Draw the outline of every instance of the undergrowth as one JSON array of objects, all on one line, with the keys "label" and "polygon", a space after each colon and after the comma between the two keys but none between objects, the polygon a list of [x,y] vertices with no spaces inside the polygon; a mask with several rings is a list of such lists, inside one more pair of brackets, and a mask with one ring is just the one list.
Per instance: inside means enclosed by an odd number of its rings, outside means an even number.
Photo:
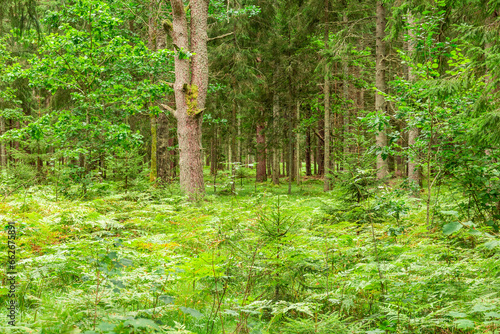
[{"label": "undergrowth", "polygon": [[[293,188],[292,195],[286,195],[287,188],[264,184],[256,185],[246,179],[238,181],[232,192],[210,193],[212,186],[208,185],[205,199],[191,204],[176,188],[156,188],[115,190],[80,199],[55,193],[50,186],[27,187],[4,196],[0,204],[0,220],[5,227],[9,221],[16,221],[19,249],[17,287],[18,313],[16,327],[9,326],[5,311],[0,313],[0,333],[74,333],[453,333],[498,333],[500,326],[500,272],[497,236],[490,228],[465,221],[449,208],[453,203],[444,201],[434,208],[436,221],[432,227],[425,226],[425,208],[417,201],[400,192],[380,187],[367,201],[346,201],[340,191],[324,194],[321,190],[321,182],[311,179]],[[7,229],[0,233],[1,261],[7,263]],[[6,276],[2,271],[1,306],[4,311],[8,304]],[[442,198],[450,197],[442,189]]]}]

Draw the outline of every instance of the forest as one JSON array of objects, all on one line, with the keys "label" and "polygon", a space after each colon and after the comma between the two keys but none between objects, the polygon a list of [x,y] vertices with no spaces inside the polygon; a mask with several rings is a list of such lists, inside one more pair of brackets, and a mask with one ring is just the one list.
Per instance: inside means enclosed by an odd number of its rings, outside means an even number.
[{"label": "forest", "polygon": [[0,0],[0,334],[129,334],[160,333],[235,334],[389,333],[442,334],[500,334],[500,0]]}]

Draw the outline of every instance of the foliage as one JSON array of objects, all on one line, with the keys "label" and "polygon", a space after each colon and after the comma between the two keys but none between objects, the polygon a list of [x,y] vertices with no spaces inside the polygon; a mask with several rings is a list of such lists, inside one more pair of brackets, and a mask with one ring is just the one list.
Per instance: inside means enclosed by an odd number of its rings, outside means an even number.
[{"label": "foliage", "polygon": [[[32,188],[4,199],[1,205],[2,222],[15,220],[19,236],[18,245],[24,249],[18,260],[19,282],[19,325],[33,330],[57,333],[78,329],[90,333],[120,332],[201,333],[258,330],[264,333],[311,333],[315,330],[327,333],[361,333],[411,329],[416,333],[445,333],[453,328],[484,332],[498,327],[498,238],[476,225],[477,234],[463,222],[460,231],[450,232],[448,224],[454,222],[459,213],[446,215],[444,235],[440,229],[429,233],[425,228],[425,215],[418,203],[396,191],[385,190],[364,202],[362,213],[367,215],[362,222],[359,217],[346,215],[334,224],[325,219],[324,204],[334,206],[339,200],[322,193],[320,181],[307,186],[308,197],[297,195],[274,195],[287,189],[264,186],[255,194],[251,182],[246,179],[242,186],[253,191],[240,190],[237,196],[208,196],[205,203],[191,203],[176,195],[164,196],[160,190],[136,192],[133,185],[124,194],[121,181],[104,196],[85,201],[56,199],[50,186]],[[373,238],[370,226],[373,221],[378,260],[373,250]],[[378,264],[383,275],[383,290],[377,271]],[[7,302],[6,294],[2,292],[1,303]],[[14,329],[3,327],[3,331],[15,333]]]}]

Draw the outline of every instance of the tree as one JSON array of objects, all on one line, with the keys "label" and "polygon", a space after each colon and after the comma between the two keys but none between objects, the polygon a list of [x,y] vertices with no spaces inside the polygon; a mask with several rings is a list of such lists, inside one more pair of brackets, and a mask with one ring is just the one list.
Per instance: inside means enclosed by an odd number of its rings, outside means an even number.
[{"label": "tree", "polygon": [[[324,103],[324,183],[323,187],[324,191],[330,191],[330,182],[331,182],[329,178],[330,172],[331,155],[330,150],[330,116],[331,112],[330,99],[330,91],[329,64],[327,60],[325,63],[324,86],[323,85]],[[329,34],[328,17],[328,10],[329,0],[325,0],[324,7],[325,16],[324,23],[325,23],[324,38],[325,48],[328,49]]]},{"label": "tree", "polygon": [[[416,160],[415,154],[409,155],[408,164],[408,180],[413,184],[412,186],[416,188],[420,187],[421,178],[421,174],[418,166]],[[414,57],[416,39],[415,32],[413,15],[410,12],[408,15],[408,32],[409,36],[408,47],[408,52],[410,56]],[[411,127],[408,132],[408,147],[415,147],[419,133],[418,128],[416,127]],[[414,72],[410,65],[408,68],[408,81],[413,82],[416,80]]]},{"label": "tree", "polygon": [[180,156],[179,166],[180,170],[180,184],[182,189],[191,196],[205,193],[203,175],[201,135],[202,117],[206,99],[208,84],[207,22],[208,10],[208,2],[204,0],[194,0],[190,2],[190,30],[188,26],[186,11],[182,0],[170,0],[173,18],[170,31],[176,51],[175,56],[175,78],[174,89],[176,108],[173,112],[178,124],[178,137]]},{"label": "tree", "polygon": [[[385,74],[385,65],[386,49],[384,40],[386,24],[385,17],[385,9],[382,1],[377,1],[376,6],[376,52],[375,85],[377,90],[384,93],[386,89]],[[388,174],[388,164],[382,153],[377,153],[377,179],[384,179]],[[375,97],[375,108],[376,112],[385,115],[386,107],[385,97],[378,92]],[[377,132],[376,139],[376,144],[380,152],[387,144],[387,135],[384,128],[383,130]]]},{"label": "tree", "polygon": [[266,158],[265,151],[266,139],[264,131],[266,125],[259,123],[256,128],[257,133],[256,137],[257,143],[256,151],[257,149],[257,165],[256,178],[256,182],[262,182],[267,181],[266,164]]}]

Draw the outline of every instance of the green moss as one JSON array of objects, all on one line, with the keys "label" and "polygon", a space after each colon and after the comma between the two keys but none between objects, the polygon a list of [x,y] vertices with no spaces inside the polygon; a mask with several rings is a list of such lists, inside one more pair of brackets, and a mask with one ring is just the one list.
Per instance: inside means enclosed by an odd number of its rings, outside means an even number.
[{"label": "green moss", "polygon": [[201,111],[202,110],[198,109],[198,104],[197,100],[198,96],[198,87],[195,85],[191,85],[185,84],[184,86],[186,102],[188,108],[187,109],[187,114],[191,116],[194,116],[200,113]]}]

